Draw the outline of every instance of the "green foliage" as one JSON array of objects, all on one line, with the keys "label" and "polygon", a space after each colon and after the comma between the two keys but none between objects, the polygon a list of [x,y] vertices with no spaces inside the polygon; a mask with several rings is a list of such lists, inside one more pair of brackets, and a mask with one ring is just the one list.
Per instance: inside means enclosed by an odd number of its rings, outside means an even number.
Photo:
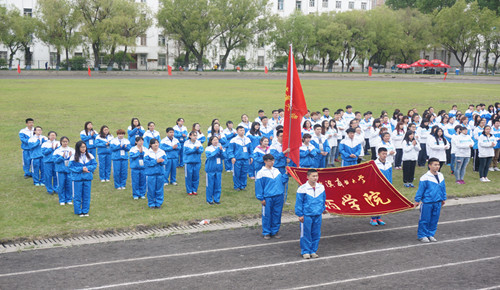
[{"label": "green foliage", "polygon": [[239,56],[232,59],[230,63],[235,66],[240,66],[241,70],[242,69],[247,65],[247,61],[245,57],[246,56]]},{"label": "green foliage", "polygon": [[432,44],[432,34],[431,32],[432,20],[430,16],[422,13],[415,9],[406,8],[396,11],[398,21],[402,29],[400,38],[400,53],[396,57],[397,63],[411,63],[419,59],[420,51],[425,50],[430,42]]},{"label": "green foliage", "polygon": [[288,63],[288,56],[284,55],[286,56],[279,56],[275,58],[275,61],[273,67],[276,68],[284,68]]},{"label": "green foliage", "polygon": [[[80,57],[74,56],[73,58],[69,59],[70,66],[72,70],[87,70],[88,66],[87,65],[87,59],[84,57]],[[68,60],[67,62],[66,60],[62,62],[62,66],[64,69],[68,69]]]},{"label": "green foliage", "polygon": [[7,60],[3,59],[5,58],[0,58],[0,68],[4,68],[7,67],[8,63]]}]

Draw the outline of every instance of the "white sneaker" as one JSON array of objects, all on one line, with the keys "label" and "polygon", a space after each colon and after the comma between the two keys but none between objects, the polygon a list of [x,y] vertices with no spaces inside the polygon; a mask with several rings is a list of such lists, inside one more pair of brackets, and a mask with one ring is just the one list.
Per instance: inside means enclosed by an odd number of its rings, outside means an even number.
[{"label": "white sneaker", "polygon": [[495,170],[493,171],[500,171],[500,168],[496,167],[492,168]]},{"label": "white sneaker", "polygon": [[122,187],[122,190],[125,190],[126,188],[127,187]]},{"label": "white sneaker", "polygon": [[108,180],[107,178],[106,182],[110,182],[109,178]]},{"label": "white sneaker", "polygon": [[164,183],[164,186],[168,186],[170,184],[168,183]]},{"label": "white sneaker", "polygon": [[69,202],[66,204],[71,205],[73,204],[73,202]]},{"label": "white sneaker", "polygon": [[488,182],[484,179],[486,178],[481,177],[480,180],[482,182]]},{"label": "white sneaker", "polygon": [[484,178],[486,182],[491,182],[491,180],[490,180],[486,177]]},{"label": "white sneaker", "polygon": [[434,237],[429,237],[428,239],[432,242],[437,242],[437,239]]},{"label": "white sneaker", "polygon": [[177,186],[179,184],[176,182],[171,183],[175,186]]},{"label": "white sneaker", "polygon": [[102,184],[103,183],[107,180],[101,180]]},{"label": "white sneaker", "polygon": [[418,240],[421,241],[423,243],[429,243],[430,242],[429,238],[425,237],[421,238]]},{"label": "white sneaker", "polygon": [[138,200],[140,198],[136,197],[133,197],[134,200]]},{"label": "white sneaker", "polygon": [[493,167],[489,167],[488,171],[489,170],[491,172],[495,171]]},{"label": "white sneaker", "polygon": [[90,216],[89,215],[88,213],[83,215],[86,217]]},{"label": "white sneaker", "polygon": [[63,202],[61,202],[60,205],[65,205],[65,203]]}]

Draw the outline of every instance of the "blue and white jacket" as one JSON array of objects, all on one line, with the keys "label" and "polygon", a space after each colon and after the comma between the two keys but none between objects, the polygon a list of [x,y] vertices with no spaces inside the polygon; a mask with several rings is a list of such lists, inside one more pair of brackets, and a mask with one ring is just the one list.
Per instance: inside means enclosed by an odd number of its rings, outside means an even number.
[{"label": "blue and white jacket", "polygon": [[[93,179],[93,173],[97,167],[97,163],[93,155],[89,153],[90,159],[85,154],[81,155],[77,163],[74,158],[75,156],[74,154],[70,157],[69,162],[69,169],[71,173],[71,181],[89,181]],[[83,167],[87,167],[88,173],[83,172]]]},{"label": "blue and white jacket", "polygon": [[205,142],[207,138],[206,138],[202,132],[198,132],[197,136],[197,140],[202,144]]},{"label": "blue and white jacket", "polygon": [[[173,137],[172,136],[172,140],[168,137],[166,137],[161,140],[160,145],[160,149],[164,150],[166,152],[168,160],[169,159],[178,159],[179,155],[179,152],[182,147],[182,146],[177,138]],[[175,149],[173,148],[175,145],[179,145]]]},{"label": "blue and white jacket", "polygon": [[190,163],[192,164],[201,163],[201,154],[203,153],[204,149],[200,141],[195,141],[194,143],[189,140],[188,140],[184,143],[183,150],[183,154],[184,162],[189,164]]},{"label": "blue and white jacket", "polygon": [[231,140],[228,147],[227,154],[228,159],[230,159],[234,158],[237,160],[249,160],[251,157],[252,149],[251,144],[251,140],[247,137],[240,138],[238,135]]},{"label": "blue and white jacket", "polygon": [[439,202],[443,201],[447,199],[446,194],[446,189],[444,177],[442,173],[438,172],[437,177],[439,179],[439,183],[435,175],[429,171],[420,178],[419,185],[415,198],[416,202],[430,203]]},{"label": "blue and white jacket", "polygon": [[128,153],[131,149],[131,145],[128,139],[124,138],[120,139],[117,137],[110,141],[111,153],[112,151],[111,158],[113,160],[128,160]]},{"label": "blue and white jacket", "polygon": [[315,157],[320,153],[319,150],[313,144],[309,143],[308,147],[304,144],[299,148],[300,158],[300,167],[303,167],[308,168],[316,166],[316,162]]},{"label": "blue and white jacket", "polygon": [[224,138],[226,141],[225,147],[227,147],[232,139],[237,136],[237,133],[235,129],[234,128],[231,130],[227,128],[223,131]]},{"label": "blue and white jacket", "polygon": [[27,126],[26,128],[20,130],[19,135],[19,136],[21,143],[21,148],[24,150],[29,150],[30,148],[28,142],[30,138],[34,135],[34,131],[33,127],[30,131]]},{"label": "blue and white jacket", "polygon": [[161,140],[159,132],[155,130],[153,131],[147,130],[143,135],[144,142],[144,146],[147,148],[150,148],[149,144],[151,139],[156,139],[160,142]]},{"label": "blue and white jacket", "polygon": [[245,131],[245,135],[249,130],[250,132],[251,126],[251,122],[246,123],[242,122],[238,124],[238,126],[242,126],[244,129]]},{"label": "blue and white jacket", "polygon": [[[55,140],[53,141],[48,140],[42,144],[41,149],[43,156],[43,162],[53,163],[54,161],[53,154],[58,147],[60,146],[60,142]],[[54,147],[54,143],[55,145],[55,149],[53,149]]]},{"label": "blue and white jacket", "polygon": [[205,163],[205,172],[209,173],[218,172],[222,172],[223,170],[223,164],[222,159],[223,161],[225,153],[225,149],[221,146],[215,147],[212,144],[205,149],[206,160]]},{"label": "blue and white jacket", "polygon": [[[347,136],[346,138],[341,141],[339,147],[339,151],[342,157],[342,160],[348,161],[352,161],[357,160],[357,158],[361,155],[362,151],[362,147],[360,143],[356,141],[356,138],[351,139]],[[353,154],[357,156],[353,158],[349,155]]]},{"label": "blue and white jacket", "polygon": [[295,214],[300,217],[305,216],[310,216],[321,215],[325,210],[326,194],[324,186],[318,182],[314,188],[307,182],[300,186],[297,191],[296,198],[295,210]]},{"label": "blue and white jacket", "polygon": [[145,155],[148,150],[147,148],[143,146],[143,152],[140,152],[139,147],[135,146],[130,149],[129,153],[130,161],[130,168],[136,170],[144,170],[145,168],[144,157]]},{"label": "blue and white jacket", "polygon": [[495,149],[499,149],[500,147],[500,128],[496,129],[493,125],[491,128],[491,134],[497,138],[498,140],[497,145],[493,148]]},{"label": "blue and white jacket", "polygon": [[255,180],[255,194],[257,199],[261,201],[266,198],[281,195],[283,195],[285,191],[284,185],[286,182],[286,178],[282,175],[278,169],[274,167],[270,169],[264,167],[257,172]]},{"label": "blue and white jacket", "polygon": [[[163,150],[159,149],[155,152],[151,149],[149,150],[145,150],[144,158],[144,162],[146,169],[145,173],[150,176],[155,175],[163,175],[164,173],[164,165],[166,164],[166,160],[167,158],[166,154]],[[158,163],[157,160],[162,158],[163,160],[164,158],[164,162],[162,162]]]},{"label": "blue and white jacket", "polygon": [[55,150],[53,154],[53,156],[55,164],[55,171],[58,172],[70,173],[69,167],[69,163],[70,157],[74,155],[75,154],[75,150],[69,146],[65,148],[64,147],[60,147]]},{"label": "blue and white jacket", "polygon": [[[100,134],[94,130],[90,130],[87,134],[85,130],[82,130],[80,133],[81,140],[86,143],[87,149],[92,149],[96,148],[95,141],[96,137]],[[91,135],[92,131],[95,134]]]},{"label": "blue and white jacket", "polygon": [[274,136],[274,128],[269,124],[265,127],[261,125],[260,128],[260,132],[262,133],[262,137],[266,137],[270,140],[270,144]]},{"label": "blue and white jacket", "polygon": [[252,135],[249,131],[246,135],[246,137],[250,139],[251,143],[251,151],[249,152],[253,152],[253,151],[256,147],[260,145],[260,141],[263,136],[264,135]]},{"label": "blue and white jacket", "polygon": [[494,136],[490,134],[490,137],[487,136],[483,134],[481,134],[478,139],[478,157],[481,158],[488,157],[492,157],[495,155],[494,151],[494,147],[495,147],[498,141],[497,137]]},{"label": "blue and white jacket", "polygon": [[97,151],[98,155],[107,154],[111,154],[110,146],[110,142],[114,139],[113,135],[109,134],[103,138],[99,135],[95,138],[95,144],[97,148]]},{"label": "blue and white jacket", "polygon": [[133,129],[132,128],[130,125],[127,129],[128,139],[131,145],[135,145],[135,138],[138,136],[143,136],[145,132],[145,130],[142,126],[138,128],[137,127]]},{"label": "blue and white jacket", "polygon": [[42,144],[48,140],[47,137],[41,135],[39,136],[34,135],[30,138],[28,142],[30,151],[30,158],[33,159],[42,158],[43,156],[41,148]]},{"label": "blue and white jacket", "polygon": [[[173,127],[174,131],[174,136],[180,143],[182,147],[184,143],[188,138],[188,132],[186,127],[184,126],[180,127],[177,125],[176,125]],[[185,133],[186,137],[181,136]]]},{"label": "blue and white jacket", "polygon": [[455,136],[452,140],[453,144],[452,145],[453,148],[455,148],[455,156],[457,157],[466,158],[471,156],[471,154],[470,145],[474,145],[474,142],[470,136],[466,134],[460,134]]},{"label": "blue and white jacket", "polygon": [[275,159],[274,166],[274,167],[279,168],[283,168],[287,166],[287,157],[283,153],[282,148],[282,144],[278,143],[279,142],[275,142],[271,145],[270,150],[270,154],[273,155],[274,159]]},{"label": "blue and white jacket", "polygon": [[378,157],[375,161],[375,163],[378,168],[388,181],[392,184],[392,163],[391,163],[386,160],[385,164],[381,162],[379,158]]},{"label": "blue and white jacket", "polygon": [[264,148],[263,148],[260,146],[259,146],[254,149],[252,156],[254,164],[255,171],[259,171],[264,165],[263,156],[267,154],[270,154],[271,150],[270,147]]}]

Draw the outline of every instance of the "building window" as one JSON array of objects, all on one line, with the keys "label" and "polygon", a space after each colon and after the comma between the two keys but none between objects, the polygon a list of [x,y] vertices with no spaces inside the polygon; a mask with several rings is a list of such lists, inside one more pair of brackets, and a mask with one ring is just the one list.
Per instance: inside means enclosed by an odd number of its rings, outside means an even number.
[{"label": "building window", "polygon": [[263,65],[264,67],[264,56],[258,56],[257,65],[258,66],[262,67]]},{"label": "building window", "polygon": [[79,52],[75,52],[74,55],[74,57],[83,57],[83,53]]},{"label": "building window", "polygon": [[56,66],[57,60],[57,52],[50,52],[50,58],[49,63],[51,67],[52,67]]},{"label": "building window", "polygon": [[322,3],[322,7],[324,8],[328,8],[328,0],[323,0]]},{"label": "building window", "polygon": [[361,9],[363,10],[367,10],[367,3],[365,2],[361,2]]},{"label": "building window", "polygon": [[146,0],[140,0],[141,3],[146,3]]},{"label": "building window", "polygon": [[310,7],[314,7],[315,5],[315,0],[309,0],[309,5]]},{"label": "building window", "polygon": [[147,64],[147,55],[145,54],[141,54],[140,57],[140,65],[144,65],[143,66]]},{"label": "building window", "polygon": [[8,60],[7,59],[8,55],[7,51],[0,51],[0,59]]},{"label": "building window", "polygon": [[348,4],[348,8],[350,9],[354,9],[354,2],[352,1],[351,0]]},{"label": "building window", "polygon": [[300,1],[296,1],[296,10],[301,10],[301,6],[302,2]]},{"label": "building window", "polygon": [[166,42],[166,39],[164,35],[158,35],[158,45],[161,46],[165,46]]},{"label": "building window", "polygon": [[144,34],[140,36],[140,45],[142,46],[146,46],[147,44],[146,38],[147,40],[147,38],[145,34]]},{"label": "building window", "polygon": [[24,8],[24,16],[27,16],[32,17],[32,8]]},{"label": "building window", "polygon": [[284,0],[278,0],[278,11],[283,11],[284,9]]},{"label": "building window", "polygon": [[158,54],[158,65],[161,66],[166,66],[166,55],[164,54]]},{"label": "building window", "polygon": [[336,5],[335,8],[337,9],[341,9],[341,7],[342,1],[336,1]]}]

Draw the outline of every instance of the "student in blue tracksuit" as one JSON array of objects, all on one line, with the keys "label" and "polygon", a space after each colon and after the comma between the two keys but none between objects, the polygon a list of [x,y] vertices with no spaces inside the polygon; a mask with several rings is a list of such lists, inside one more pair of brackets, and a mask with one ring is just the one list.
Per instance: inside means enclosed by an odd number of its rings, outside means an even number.
[{"label": "student in blue tracksuit", "polygon": [[183,150],[183,156],[185,164],[185,181],[186,191],[188,195],[197,195],[199,183],[201,164],[201,155],[204,150],[201,142],[197,140],[197,132],[193,131],[189,133],[189,139],[184,143]]},{"label": "student in blue tracksuit", "polygon": [[269,139],[266,137],[262,137],[260,141],[260,145],[255,148],[252,154],[253,163],[253,167],[255,170],[255,174],[259,171],[264,167],[265,163],[264,164],[263,156],[270,153]]},{"label": "student in blue tracksuit", "polygon": [[132,147],[129,152],[131,173],[132,185],[132,196],[134,200],[145,199],[146,191],[146,181],[145,168],[144,157],[147,150],[143,145],[144,141],[141,136],[137,136],[135,142],[136,146]]},{"label": "student in blue tracksuit", "polygon": [[362,146],[354,137],[355,133],[355,129],[350,128],[346,130],[347,136],[340,143],[339,147],[339,151],[342,157],[342,167],[353,165],[357,164],[358,159],[361,154]]},{"label": "student in blue tracksuit", "polygon": [[237,191],[244,190],[247,185],[247,174],[250,167],[250,163],[252,162],[251,155],[251,140],[245,136],[245,128],[239,125],[236,129],[238,135],[231,140],[228,147],[227,154],[227,158],[230,159],[233,166],[233,177],[234,189]]},{"label": "student in blue tracksuit", "polygon": [[[204,135],[201,131],[201,127],[199,123],[194,123],[191,131],[193,131],[197,133],[197,139],[202,145],[206,141],[206,137]],[[218,125],[218,120],[213,121],[216,122],[217,122]]]},{"label": "student in blue tracksuit", "polygon": [[145,152],[144,161],[146,169],[145,171],[146,175],[147,191],[148,207],[153,209],[156,208],[160,208],[164,200],[164,192],[163,188],[164,184],[164,165],[167,158],[166,154],[163,150],[159,149],[159,143],[157,139],[151,139],[150,144],[150,148]]},{"label": "student in blue tracksuit", "polygon": [[251,124],[249,121],[248,115],[244,114],[241,117],[241,122],[237,125],[243,127],[245,131],[245,134],[247,134],[248,130],[249,132],[252,126],[252,122]]},{"label": "student in blue tracksuit", "polygon": [[[226,150],[227,150],[228,142],[224,133],[226,130],[230,136],[231,134],[231,139],[234,137],[233,134],[236,134],[234,129],[232,129],[232,123],[231,121],[230,127],[231,125],[231,129],[229,129],[223,130],[219,123],[215,122],[210,128],[210,133],[208,133],[207,138],[209,138],[213,136],[217,138],[219,142],[218,143]],[[223,160],[223,164],[226,164],[226,162],[229,162],[224,153]],[[226,169],[230,171],[231,166],[230,165],[226,165]],[[226,125],[228,124],[227,122]]]},{"label": "student in blue tracksuit", "polygon": [[167,159],[165,165],[165,170],[164,181],[165,185],[171,184],[177,186],[176,177],[176,168],[178,164],[179,152],[182,147],[178,139],[174,137],[174,129],[169,126],[166,130],[167,136],[161,140],[160,147],[163,151],[165,151],[167,155]]},{"label": "student in blue tracksuit", "polygon": [[256,173],[255,192],[256,198],[262,203],[262,235],[266,240],[272,237],[280,239],[279,232],[284,201],[284,182],[285,178],[277,168],[273,167],[274,163],[274,157],[270,154],[265,154],[263,158],[265,166]]},{"label": "student in blue tracksuit", "polygon": [[148,129],[143,135],[144,142],[144,146],[147,148],[150,148],[150,141],[153,139],[157,139],[155,140],[159,141],[161,140],[159,132],[155,130],[155,123],[153,122],[149,122],[148,125]]},{"label": "student in blue tracksuit", "polygon": [[273,126],[269,124],[269,120],[268,118],[264,116],[261,121],[262,121],[262,125],[260,126],[259,130],[262,134],[262,136],[267,137],[270,141],[269,143],[270,145],[274,136],[274,128]]},{"label": "student in blue tracksuit", "polygon": [[98,133],[93,129],[93,125],[91,121],[87,121],[84,126],[84,130],[80,131],[80,136],[82,141],[85,142],[88,152],[94,156],[94,158],[97,157],[96,152],[95,138],[97,137]]},{"label": "student in blue tracksuit", "polygon": [[270,154],[273,155],[274,159],[275,159],[274,163],[274,167],[278,169],[282,175],[286,176],[286,178],[285,185],[287,181],[288,183],[288,176],[286,171],[286,167],[288,164],[288,159],[285,155],[290,152],[290,148],[287,148],[284,152],[282,149],[283,136],[283,132],[284,131],[280,130],[276,133],[276,139],[271,146],[270,150]]},{"label": "student in blue tracksuit", "polygon": [[128,173],[128,164],[129,152],[131,148],[131,145],[128,139],[125,138],[125,132],[122,128],[116,131],[117,137],[113,139],[110,143],[111,151],[111,158],[113,162],[113,172],[114,184],[116,189],[125,189]]},{"label": "student in blue tracksuit", "polygon": [[307,133],[305,133],[302,137],[302,139],[303,145],[299,148],[300,152],[300,167],[303,168],[313,168],[315,165],[315,159],[318,154],[319,154],[318,150],[314,145],[310,143],[311,139],[311,135]]},{"label": "student in blue tracksuit", "polygon": [[[256,122],[253,122],[250,131],[245,135],[250,139],[251,143],[251,147],[250,154],[252,154],[255,149],[260,143],[260,139],[262,138],[262,134],[260,130],[260,123]],[[251,179],[255,179],[255,173],[256,169],[254,167],[253,161],[251,164],[250,162],[249,172],[248,174]]]},{"label": "student in blue tracksuit", "polygon": [[100,129],[99,135],[95,139],[95,144],[97,148],[99,169],[99,178],[101,182],[109,182],[110,180],[112,162],[111,159],[111,154],[110,143],[114,138],[112,134],[110,134],[109,128],[104,124]]},{"label": "student in blue tracksuit", "polygon": [[415,206],[420,205],[420,217],[418,227],[418,238],[422,243],[437,242],[434,236],[436,232],[441,209],[441,207],[445,204],[446,196],[446,188],[443,174],[439,172],[440,166],[440,161],[436,158],[430,158],[428,162],[429,171],[420,178],[419,186],[415,198]]},{"label": "student in blue tracksuit", "polygon": [[[392,163],[390,163],[387,159],[388,153],[388,149],[384,147],[379,147],[377,150],[377,154],[378,158],[375,160],[375,164],[387,180],[392,184]],[[381,219],[381,216],[372,216],[371,219],[370,224],[373,226],[383,225],[387,224]]]},{"label": "student in blue tracksuit", "polygon": [[220,204],[221,190],[221,180],[223,168],[223,161],[225,153],[224,147],[220,144],[218,136],[211,136],[208,141],[208,145],[205,150],[206,158],[205,166],[206,178],[206,200],[209,205]]},{"label": "student in blue tracksuit", "polygon": [[135,144],[136,140],[136,137],[140,136],[141,137],[144,135],[145,131],[146,130],[142,127],[138,118],[132,118],[131,121],[131,125],[127,128],[128,139],[130,143],[131,144]]},{"label": "student in blue tracksuit", "polygon": [[325,135],[322,134],[322,129],[323,131],[322,125],[317,124],[313,126],[314,130],[314,134],[312,136],[311,140],[311,144],[315,146],[317,150],[318,153],[315,158],[315,166],[313,167],[320,168],[326,168],[326,162],[327,156],[330,151],[330,146],[328,141]]},{"label": "student in blue tracksuit", "polygon": [[28,141],[28,143],[30,150],[31,165],[32,171],[33,182],[35,186],[44,186],[43,180],[44,178],[44,171],[42,159],[43,155],[41,149],[42,144],[47,141],[47,137],[42,135],[42,127],[38,126],[34,130],[34,134]]},{"label": "student in blue tracksuit", "polygon": [[[228,147],[230,142],[233,138],[237,136],[237,133],[235,128],[234,130],[234,125],[232,121],[227,121],[226,124],[226,129],[223,130],[223,134],[225,139],[225,144],[222,144],[226,151]],[[224,164],[226,172],[231,172],[232,168],[231,160],[225,157]]]},{"label": "student in blue tracksuit", "polygon": [[299,218],[301,230],[300,239],[301,254],[304,259],[316,258],[320,257],[317,253],[318,248],[321,235],[322,213],[324,213],[326,209],[325,207],[326,197],[325,189],[323,185],[317,182],[319,175],[316,169],[309,169],[307,173],[308,181],[298,188],[296,196],[295,213]]},{"label": "student in blue tracksuit", "polygon": [[93,173],[97,166],[97,163],[93,155],[87,151],[86,144],[82,141],[78,141],[75,146],[75,154],[70,157],[69,164],[69,169],[71,173],[72,187],[73,191],[74,213],[80,217],[89,216],[91,193],[91,186],[93,177]]},{"label": "student in blue tracksuit", "polygon": [[53,155],[54,151],[60,146],[60,142],[56,140],[57,133],[51,130],[48,134],[48,140],[42,144],[41,150],[43,155],[44,180],[44,182],[46,189],[49,194],[53,194],[58,186]]},{"label": "student in blue tracksuit", "polygon": [[32,118],[28,118],[25,120],[26,124],[26,128],[22,129],[19,133],[19,137],[21,142],[21,149],[23,150],[22,159],[22,164],[25,178],[28,178],[32,176],[31,169],[31,165],[30,150],[29,146],[28,141],[34,134],[34,121]]},{"label": "student in blue tracksuit", "polygon": [[56,192],[58,193],[60,205],[71,204],[73,199],[72,185],[69,167],[69,161],[71,157],[75,155],[75,150],[69,147],[69,140],[66,136],[62,136],[60,140],[61,146],[54,151],[53,155],[54,160],[58,186]]},{"label": "student in blue tracksuit", "polygon": [[179,142],[179,157],[177,167],[182,167],[184,166],[183,155],[183,146],[187,139],[188,132],[186,127],[184,125],[184,119],[182,118],[178,118],[176,122],[176,126],[173,127],[174,131],[174,136]]}]

